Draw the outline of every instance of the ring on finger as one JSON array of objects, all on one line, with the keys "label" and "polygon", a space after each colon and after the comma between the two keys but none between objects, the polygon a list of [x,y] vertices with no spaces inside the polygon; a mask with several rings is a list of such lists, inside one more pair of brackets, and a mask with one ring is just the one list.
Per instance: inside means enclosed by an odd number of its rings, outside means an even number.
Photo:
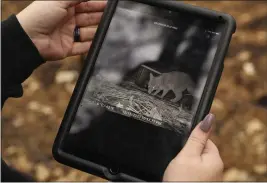
[{"label": "ring on finger", "polygon": [[76,26],[74,30],[74,42],[81,42],[81,40],[80,29],[81,28]]}]

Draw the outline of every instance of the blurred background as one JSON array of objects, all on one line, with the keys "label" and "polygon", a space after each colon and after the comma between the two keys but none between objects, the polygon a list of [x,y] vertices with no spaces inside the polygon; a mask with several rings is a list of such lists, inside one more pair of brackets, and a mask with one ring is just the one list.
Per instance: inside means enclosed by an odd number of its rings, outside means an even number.
[{"label": "blurred background", "polygon": [[[225,164],[224,181],[267,181],[267,3],[262,1],[189,1],[187,3],[220,11],[231,14],[237,20],[237,30],[232,39],[228,54],[225,60],[225,66],[211,110],[217,117],[217,122],[213,132],[212,138],[218,147]],[[53,158],[51,152],[52,145],[77,79],[82,65],[82,56],[78,56],[43,65],[36,70],[29,79],[24,82],[24,96],[19,99],[9,99],[5,104],[2,114],[2,155],[8,164],[32,176],[38,181],[106,181],[99,178],[59,164]],[[2,1],[2,21],[12,14],[17,13],[27,6],[31,1]]]}]

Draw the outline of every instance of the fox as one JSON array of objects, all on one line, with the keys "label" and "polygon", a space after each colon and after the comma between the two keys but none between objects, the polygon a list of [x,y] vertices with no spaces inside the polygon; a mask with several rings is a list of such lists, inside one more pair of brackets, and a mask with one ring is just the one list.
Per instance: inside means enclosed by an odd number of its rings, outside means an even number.
[{"label": "fox", "polygon": [[169,91],[173,91],[175,95],[175,98],[171,99],[171,103],[172,102],[176,103],[177,102],[181,99],[183,94],[181,93],[187,89],[188,92],[193,95],[193,93],[195,85],[193,81],[188,74],[184,73],[185,72],[171,71],[173,72],[165,73],[160,74],[162,75],[157,76],[153,76],[152,72],[151,74],[150,72],[150,76],[148,84],[148,93],[154,95],[152,96],[156,96],[159,92],[163,91],[162,96],[161,94],[160,98],[164,98],[164,97]]}]

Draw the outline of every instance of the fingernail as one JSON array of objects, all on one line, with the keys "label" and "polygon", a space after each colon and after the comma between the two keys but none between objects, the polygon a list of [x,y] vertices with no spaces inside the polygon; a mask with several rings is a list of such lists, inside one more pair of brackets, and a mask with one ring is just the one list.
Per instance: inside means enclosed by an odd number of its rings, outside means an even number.
[{"label": "fingernail", "polygon": [[213,121],[215,120],[215,116],[212,114],[208,114],[202,122],[201,121],[200,128],[201,130],[206,133],[211,129]]}]

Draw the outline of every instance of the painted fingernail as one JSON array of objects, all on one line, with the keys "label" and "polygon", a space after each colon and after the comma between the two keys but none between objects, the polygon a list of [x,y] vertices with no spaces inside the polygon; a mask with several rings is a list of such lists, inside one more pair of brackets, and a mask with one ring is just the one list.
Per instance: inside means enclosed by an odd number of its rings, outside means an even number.
[{"label": "painted fingernail", "polygon": [[215,119],[215,116],[212,114],[208,114],[202,122],[201,121],[200,128],[201,130],[206,133],[210,130]]}]

